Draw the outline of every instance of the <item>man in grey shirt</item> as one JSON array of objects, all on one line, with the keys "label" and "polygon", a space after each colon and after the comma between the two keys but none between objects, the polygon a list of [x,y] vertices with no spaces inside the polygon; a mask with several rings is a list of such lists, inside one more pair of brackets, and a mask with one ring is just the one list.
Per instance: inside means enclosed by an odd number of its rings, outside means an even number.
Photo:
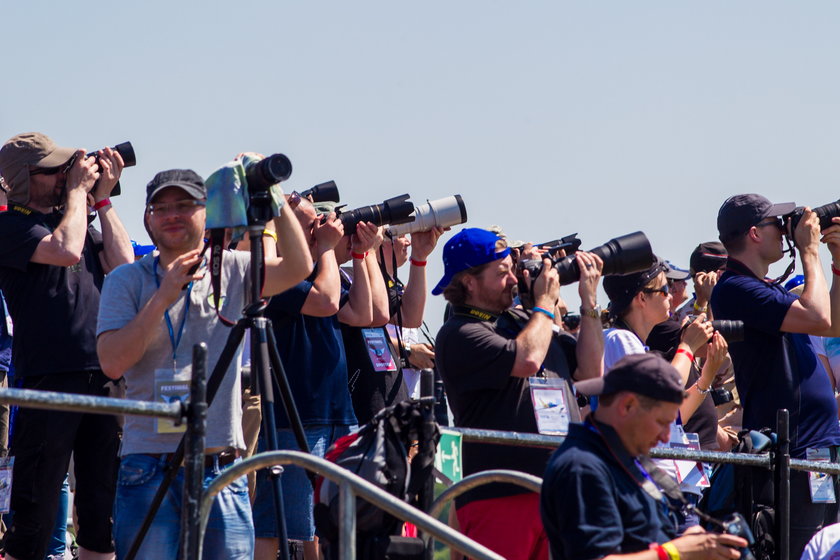
[{"label": "man in grey shirt", "polygon": [[[216,364],[230,331],[220,322],[211,299],[212,290],[201,256],[205,226],[206,189],[202,178],[191,170],[171,170],[158,173],[147,186],[145,225],[159,250],[136,262],[116,269],[107,279],[103,289],[97,332],[97,349],[104,373],[111,379],[126,378],[127,398],[168,402],[188,396],[192,346],[202,341],[209,347],[208,364]],[[124,428],[115,512],[114,534],[118,558],[126,555],[163,476],[163,468],[170,454],[175,451],[183,434],[171,422],[152,418],[128,417]],[[221,469],[235,462],[244,445],[241,427],[240,349],[227,371],[207,415],[206,481],[218,475]],[[205,558],[252,558],[254,538],[246,477],[242,477],[216,497],[204,541]],[[279,257],[266,259],[264,293],[268,297],[285,290],[303,280],[312,270],[301,227],[289,212],[283,212],[265,227],[273,234],[276,229]],[[184,469],[180,470],[140,549],[138,557],[175,560],[178,555],[180,500]],[[222,260],[220,313],[234,318],[245,305],[249,286],[250,254],[228,250]]]}]

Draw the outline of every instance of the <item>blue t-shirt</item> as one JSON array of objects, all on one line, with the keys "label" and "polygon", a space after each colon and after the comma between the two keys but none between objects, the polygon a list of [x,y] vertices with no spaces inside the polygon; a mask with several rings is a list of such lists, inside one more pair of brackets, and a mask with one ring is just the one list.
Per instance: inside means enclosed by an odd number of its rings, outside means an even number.
[{"label": "blue t-shirt", "polygon": [[[280,355],[302,423],[306,425],[330,424],[341,425],[355,425],[356,421],[349,392],[346,359],[337,316],[325,317],[314,317],[301,314],[301,310],[312,287],[315,272],[312,276],[294,287],[272,298],[266,310],[266,316],[271,319]],[[289,428],[289,423],[282,401],[278,397],[276,407],[277,428]],[[342,302],[348,294],[342,291]]]},{"label": "blue t-shirt", "polygon": [[730,343],[729,348],[734,367],[736,384],[744,410],[743,425],[745,429],[775,428],[777,409],[785,408],[790,411],[791,455],[796,458],[805,458],[806,449],[840,445],[840,431],[837,406],[827,372],[817,358],[808,334],[781,332],[782,323],[791,305],[798,297],[754,275],[746,266],[730,257],[726,271],[715,287],[710,301],[715,319],[742,320],[745,325],[745,341]]}]

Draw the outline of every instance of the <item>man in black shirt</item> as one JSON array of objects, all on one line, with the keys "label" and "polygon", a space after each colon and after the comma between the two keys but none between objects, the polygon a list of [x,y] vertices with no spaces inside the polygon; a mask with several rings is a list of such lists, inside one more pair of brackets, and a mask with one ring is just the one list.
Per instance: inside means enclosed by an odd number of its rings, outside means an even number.
[{"label": "man in black shirt", "polygon": [[[108,198],[124,167],[120,154],[108,147],[98,152],[99,158],[85,157],[85,151],[59,147],[40,132],[15,135],[0,148],[0,173],[8,190],[9,210],[0,215],[0,287],[7,298],[14,325],[13,360],[16,376],[25,388],[107,396],[106,379],[97,360],[95,334],[100,292],[105,274],[117,266],[134,261],[130,239]],[[15,456],[11,505],[16,514],[6,542],[7,558],[42,560],[55,521],[60,489],[67,472],[71,453],[74,453],[77,479],[76,504],[80,530],[77,539],[82,559],[113,557],[110,520],[115,488],[118,440],[115,416],[20,408],[11,442],[11,455]],[[99,214],[101,233],[89,226],[88,204]]]},{"label": "man in black shirt", "polygon": [[[599,311],[596,307],[596,291],[602,263],[596,255],[578,252],[583,322],[577,348],[578,367],[576,372],[565,363],[563,372],[549,357],[558,325],[553,312],[559,297],[559,277],[547,259],[531,290],[534,305],[530,316],[512,318],[510,309],[516,284],[509,248],[492,232],[470,227],[456,234],[445,246],[443,254],[445,274],[432,293],[443,294],[452,305],[452,315],[438,333],[435,346],[436,364],[446,387],[456,426],[537,433],[538,425],[531,395],[531,377],[556,378],[564,373],[580,379],[600,376],[603,345]],[[547,541],[539,517],[539,497],[517,486],[494,484],[466,493],[455,501],[461,532],[508,559],[548,558]],[[537,475],[542,473],[549,455],[547,450],[480,444],[464,444],[463,468],[465,476],[488,469],[510,469]],[[564,406],[571,413],[578,407],[566,391]]]}]

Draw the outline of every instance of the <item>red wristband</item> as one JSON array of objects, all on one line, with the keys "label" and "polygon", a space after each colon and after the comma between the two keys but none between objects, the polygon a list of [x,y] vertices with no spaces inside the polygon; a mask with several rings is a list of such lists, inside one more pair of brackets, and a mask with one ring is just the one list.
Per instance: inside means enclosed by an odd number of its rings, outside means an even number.
[{"label": "red wristband", "polygon": [[670,558],[667,552],[662,546],[663,545],[656,545],[656,546],[652,548],[656,551],[658,560],[670,560]]},{"label": "red wristband", "polygon": [[363,253],[358,253],[351,251],[351,257],[355,259],[361,259],[359,260],[366,258],[367,254],[367,252]]},{"label": "red wristband", "polygon": [[8,210],[8,206],[6,205],[0,205],[0,212],[4,212]]},{"label": "red wristband", "polygon": [[694,356],[690,351],[680,348],[676,351],[676,354],[683,354],[690,360],[688,361],[692,361],[694,360]]},{"label": "red wristband", "polygon": [[111,205],[111,202],[109,198],[105,198],[94,204],[93,209],[93,210],[97,211],[107,206]]},{"label": "red wristband", "polygon": [[838,270],[832,263],[831,267],[832,273],[837,276],[840,276],[840,270]]},{"label": "red wristband", "polygon": [[409,259],[411,264],[415,266],[421,267],[425,267],[427,265],[427,261],[423,261],[417,260],[412,257],[412,258]]}]

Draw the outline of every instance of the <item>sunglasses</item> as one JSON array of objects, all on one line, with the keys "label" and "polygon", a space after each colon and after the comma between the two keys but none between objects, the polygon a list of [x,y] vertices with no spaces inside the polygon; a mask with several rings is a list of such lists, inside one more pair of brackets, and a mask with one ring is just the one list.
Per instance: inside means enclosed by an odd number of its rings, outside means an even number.
[{"label": "sunglasses", "polygon": [[667,283],[661,287],[657,289],[648,288],[644,288],[640,291],[643,293],[650,294],[660,293],[667,296],[670,292],[668,284]]},{"label": "sunglasses", "polygon": [[770,221],[766,222],[761,222],[754,227],[759,227],[776,226],[779,230],[784,230],[784,221],[780,218],[774,218]]},{"label": "sunglasses", "polygon": [[74,164],[76,159],[74,155],[68,162],[61,166],[54,167],[48,168],[36,168],[29,171],[29,176],[40,175],[54,175],[60,173],[67,174]]}]

